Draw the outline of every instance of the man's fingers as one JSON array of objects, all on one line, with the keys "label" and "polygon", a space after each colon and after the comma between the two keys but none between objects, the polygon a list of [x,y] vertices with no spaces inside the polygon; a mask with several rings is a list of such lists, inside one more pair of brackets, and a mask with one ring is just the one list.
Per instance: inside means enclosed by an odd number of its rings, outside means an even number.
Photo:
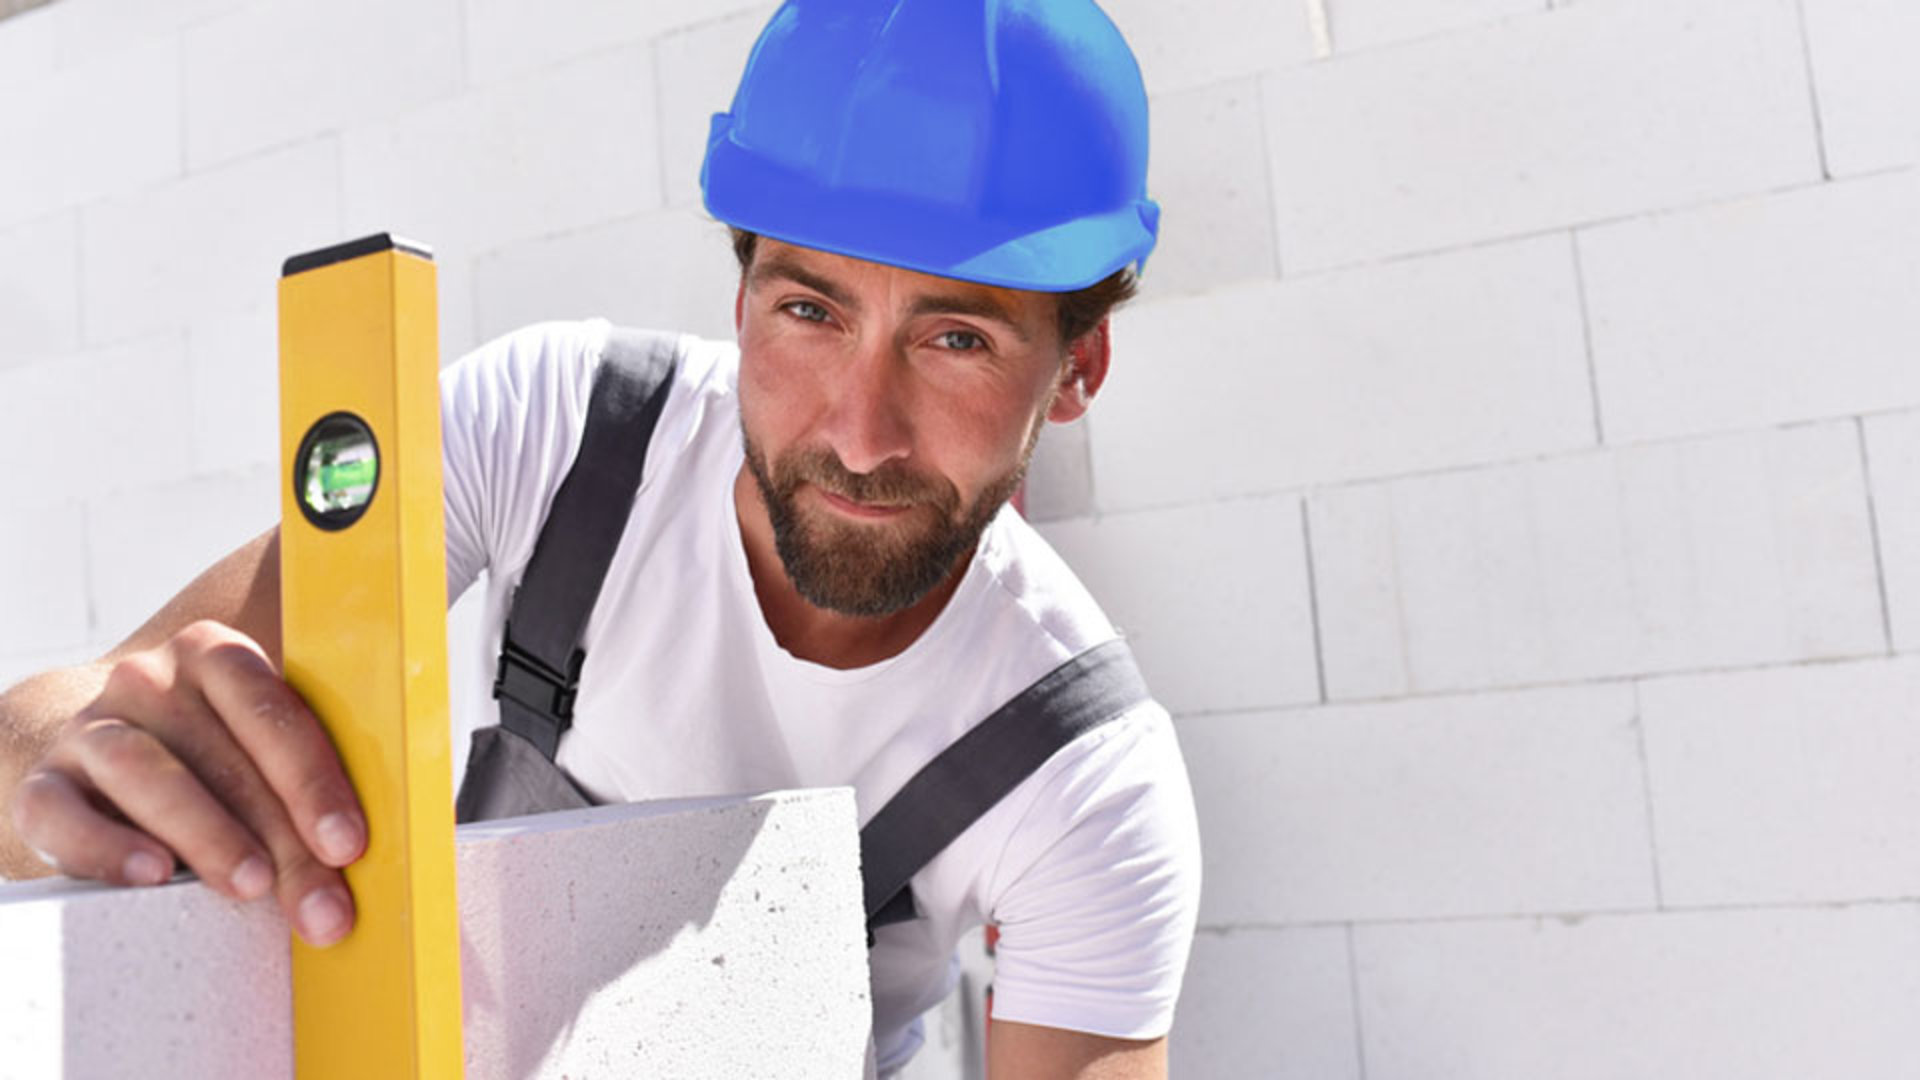
[{"label": "man's fingers", "polygon": [[350,864],[364,852],[367,838],[366,820],[330,738],[304,702],[285,684],[253,643],[236,635],[207,646],[200,655],[195,673],[202,693],[282,803],[308,849],[323,863],[336,868]]},{"label": "man's fingers", "polygon": [[26,776],[16,788],[12,809],[14,826],[20,839],[57,870],[73,877],[104,881],[120,885],[155,885],[166,881],[173,875],[174,857],[163,844],[99,811],[71,778],[57,771],[42,768]]},{"label": "man's fingers", "polygon": [[275,883],[273,861],[259,839],[152,733],[120,720],[107,718],[88,721],[68,744],[68,753],[89,784],[140,830],[165,845],[208,884],[236,900],[250,900],[265,894]]}]

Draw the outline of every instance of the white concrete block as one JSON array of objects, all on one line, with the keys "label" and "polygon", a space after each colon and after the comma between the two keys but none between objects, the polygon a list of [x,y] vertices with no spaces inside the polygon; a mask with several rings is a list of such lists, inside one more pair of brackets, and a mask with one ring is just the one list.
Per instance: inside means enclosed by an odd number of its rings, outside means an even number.
[{"label": "white concrete block", "polygon": [[1203,930],[1196,936],[1169,1045],[1170,1075],[1184,1077],[1263,1077],[1272,1080],[1361,1080],[1346,931],[1335,928],[1275,930],[1263,929]]},{"label": "white concrete block", "polygon": [[87,343],[114,342],[143,333],[180,328],[217,316],[252,309],[275,310],[280,267],[286,257],[349,239],[341,230],[336,147],[329,141],[311,142],[195,175],[136,196],[91,205],[82,212],[83,333]]},{"label": "white concrete block", "polygon": [[116,642],[139,627],[169,599],[212,564],[277,523],[281,512],[278,464],[255,467],[241,474],[171,482],[155,476],[150,484],[94,500],[89,504],[86,551],[93,594],[94,636]]},{"label": "white concrete block", "polygon": [[120,49],[174,36],[183,28],[217,17],[252,1],[242,0],[61,0],[62,16],[55,27],[52,57],[55,64],[62,67],[85,62]]},{"label": "white concrete block", "polygon": [[192,469],[196,474],[229,473],[257,466],[279,467],[280,435],[278,384],[279,351],[276,310],[259,308],[201,322],[187,329],[191,420],[190,432]]},{"label": "white concrete block", "polygon": [[690,332],[720,340],[733,340],[733,304],[740,276],[725,227],[691,206],[648,213],[554,237],[514,244],[480,257],[474,269],[476,316],[481,341],[524,325],[548,319],[603,316],[619,324]]},{"label": "white concrete block", "polygon": [[168,335],[0,371],[0,475],[5,475],[12,506],[31,507],[77,499],[147,484],[171,482],[189,472],[191,438],[182,428],[188,409],[185,350],[178,336]]},{"label": "white concrete block", "polygon": [[1646,681],[1640,689],[1664,900],[1675,906],[1835,901],[1920,895],[1920,789],[1912,780],[1920,769],[1920,657]]},{"label": "white concrete block", "polygon": [[1868,418],[1863,422],[1874,509],[1880,548],[1880,562],[1887,603],[1892,647],[1899,652],[1920,652],[1920,411]]},{"label": "white concrete block", "polygon": [[1124,35],[1137,60],[1150,95],[1250,75],[1275,68],[1303,63],[1313,57],[1313,42],[1305,5],[1294,0],[1102,0],[1100,5]]},{"label": "white concrete block", "polygon": [[1629,687],[1605,685],[1180,720],[1180,732],[1194,786],[1205,853],[1202,925],[1264,924],[1579,911],[1652,905],[1655,895],[1643,781]]},{"label": "white concrete block", "polygon": [[1830,173],[1841,176],[1920,161],[1920,120],[1916,120],[1915,103],[1920,101],[1920,69],[1911,61],[1920,49],[1920,8],[1904,0],[1804,0],[1807,42],[1819,104],[1821,131]]},{"label": "white concrete block", "polygon": [[39,7],[0,20],[0,87],[15,87],[41,83],[54,71],[53,46],[57,25],[66,18],[66,4]]},{"label": "white concrete block", "polygon": [[1319,492],[1313,503],[1314,547],[1329,696],[1338,699],[1863,655],[1885,649],[1857,441],[1850,421],[1571,456],[1535,463],[1393,481],[1385,490],[1338,489]]},{"label": "white concrete block", "polygon": [[0,226],[32,220],[109,195],[133,191],[178,175],[182,167],[181,51],[178,40],[170,38],[47,74],[31,83],[30,93],[11,94],[9,107],[0,111],[0,145],[8,148],[6,166],[0,169]]},{"label": "white concrete block", "polygon": [[1903,1080],[1920,1072],[1920,1048],[1912,1038],[1912,1018],[1920,1007],[1920,919],[1913,904],[1824,909],[1708,912],[1483,923],[1357,927],[1355,955],[1369,1080],[1611,1080],[1627,1077],[1687,1077],[1691,1080],[1798,1080],[1814,1076],[1872,1080]]},{"label": "white concrete block", "polygon": [[1125,308],[1115,317],[1113,374],[1091,414],[1093,462],[1102,510],[1252,494],[1303,485],[1505,459],[1593,445],[1589,376],[1569,241],[1549,237],[1291,281],[1253,283],[1196,297]]},{"label": "white concrete block", "polygon": [[1048,423],[1043,430],[1030,463],[1024,489],[1023,513],[1031,521],[1051,521],[1090,515],[1094,511],[1090,452],[1088,444],[1088,421],[1084,417],[1067,424]]},{"label": "white concrete block", "polygon": [[713,113],[729,111],[734,93],[754,43],[778,4],[761,2],[750,5],[736,15],[701,23],[660,37],[655,45],[660,100],[659,119],[664,193],[669,206],[701,204],[699,179]]},{"label": "white concrete block", "polygon": [[0,1079],[19,1080],[137,1075],[172,1078],[231,1076],[292,1078],[289,930],[268,902],[238,905],[191,881],[144,889],[117,889],[54,878],[19,884],[0,883],[0,967],[9,973],[0,983],[0,1028],[10,1052],[0,1057]]},{"label": "white concrete block", "polygon": [[1593,3],[1383,51],[1363,53],[1269,76],[1264,85],[1282,261],[1290,271],[1332,266],[1572,225],[1818,180],[1819,164],[1795,3],[1781,0],[1728,5],[1717,0],[1673,0],[1669,2]]},{"label": "white concrete block", "polygon": [[675,804],[649,804],[554,815],[539,824],[488,824],[464,829],[460,866],[468,1077],[666,1076],[722,1080],[758,1074],[776,1062],[780,1076],[833,1078],[859,1075],[871,1017],[852,792],[839,789]]},{"label": "white concrete block", "polygon": [[475,254],[511,242],[623,217],[658,205],[660,199],[651,54],[644,46],[619,49],[348,131],[342,139],[348,231],[396,230],[440,248]]},{"label": "white concrete block", "polygon": [[[835,790],[614,807],[463,828],[458,849],[466,1075],[475,1078],[652,1075],[701,1079],[761,1075],[775,1061],[780,1076],[834,1078],[859,1075],[870,1018],[852,793]],[[10,977],[0,981],[0,1032],[11,1037],[0,1077],[145,1075],[160,1078],[291,1076],[288,930],[268,901],[238,906],[189,881],[146,890],[116,890],[56,880],[0,886],[0,953]]]},{"label": "white concrete block", "polygon": [[1318,701],[1319,695],[1299,499],[1291,495],[1048,523],[1039,527],[1127,637],[1155,696],[1174,713],[1253,708]]},{"label": "white concrete block", "polygon": [[1544,0],[1330,0],[1328,6],[1329,26],[1335,50],[1341,54],[1458,30],[1504,18],[1544,13],[1550,5]]},{"label": "white concrete block", "polygon": [[1151,104],[1151,154],[1148,191],[1162,206],[1160,238],[1141,281],[1141,297],[1151,298],[1203,291],[1244,279],[1270,278],[1279,273],[1258,82],[1249,78],[1160,94]]},{"label": "white concrete block", "polygon": [[[548,0],[539,4],[520,0],[471,0],[467,5],[468,72],[475,84],[495,82],[607,48],[637,44],[690,25],[701,25],[744,9],[758,12],[762,24],[777,5],[761,0],[704,0],[696,6],[667,0]],[[744,51],[735,59],[734,78],[745,59]]]},{"label": "white concrete block", "polygon": [[1920,189],[1913,173],[1898,173],[1583,230],[1578,236],[1606,438],[1618,442],[1844,415],[1920,403],[1920,313],[1911,301],[1920,288]]},{"label": "white concrete block", "polygon": [[396,114],[458,91],[462,87],[461,0],[419,0],[398,4],[374,0],[292,0],[278,3],[256,3],[188,28],[182,36],[186,63],[187,161],[195,171],[262,149],[305,140],[356,123]]},{"label": "white concrete block", "polygon": [[[86,515],[84,505],[76,501],[45,504],[29,510],[8,510],[8,527],[0,530],[0,654],[38,654],[78,646],[87,640],[89,619],[88,577],[85,556]],[[17,462],[14,468],[29,468],[28,462]]]},{"label": "white concrete block", "polygon": [[79,344],[79,227],[76,213],[64,213],[0,230],[0,368],[20,364],[37,355],[72,350]]}]

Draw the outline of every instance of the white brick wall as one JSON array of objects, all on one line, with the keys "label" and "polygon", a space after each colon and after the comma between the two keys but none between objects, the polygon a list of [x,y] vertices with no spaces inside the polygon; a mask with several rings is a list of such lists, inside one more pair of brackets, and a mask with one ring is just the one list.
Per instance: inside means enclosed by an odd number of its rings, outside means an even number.
[{"label": "white brick wall", "polygon": [[189,395],[185,346],[180,334],[165,334],[0,371],[0,433],[4,433],[9,522],[37,507],[65,500],[102,496],[153,483],[172,483],[189,474],[191,440],[180,421],[188,412]]},{"label": "white brick wall", "polygon": [[1337,480],[1495,460],[1591,445],[1595,436],[1571,248],[1563,235],[1291,281],[1255,282],[1123,312],[1115,324],[1114,375],[1090,422],[1094,469],[1102,507],[1123,508],[1270,492],[1316,480]]},{"label": "white brick wall", "polygon": [[1645,681],[1639,688],[1665,901],[1678,906],[1835,901],[1879,897],[1910,897],[1920,892],[1920,744],[1920,657]]},{"label": "white brick wall", "polygon": [[725,227],[691,206],[652,211],[594,227],[505,246],[481,258],[475,268],[475,300],[481,315],[479,338],[487,340],[521,326],[546,319],[602,316],[627,325],[670,327],[726,341],[733,337],[733,303],[740,274]]},{"label": "white brick wall", "polygon": [[1207,877],[1201,916],[1207,926],[1316,924],[1335,921],[1622,909],[1650,906],[1655,900],[1638,743],[1629,688],[1612,685],[1185,719],[1179,730],[1196,786]]},{"label": "white brick wall", "polygon": [[[699,176],[713,114],[727,111],[751,48],[777,5],[762,2],[746,5],[739,13],[664,35],[655,42],[660,106],[658,119],[662,150],[663,188],[667,201],[676,206],[700,206]],[[738,8],[744,6],[734,0],[724,6]]]},{"label": "white brick wall", "polygon": [[[0,109],[0,147],[7,147],[6,168],[0,168],[0,226],[23,221],[180,174],[182,152],[181,57],[177,39],[163,38],[49,74],[30,83],[36,107]],[[7,37],[12,37],[12,22],[32,24],[44,14],[8,20]],[[18,89],[9,98],[20,99]]]},{"label": "white brick wall", "polygon": [[88,343],[110,343],[249,308],[274,309],[279,266],[286,256],[335,242],[340,236],[338,149],[331,138],[301,143],[86,208],[82,215],[83,328]]},{"label": "white brick wall", "polygon": [[0,325],[9,328],[4,341],[0,341],[0,369],[16,365],[36,356],[76,348],[79,338],[78,216],[71,212],[65,212],[0,230]]},{"label": "white brick wall", "polygon": [[[1918,1010],[1912,654],[1920,653],[1920,237],[1915,6],[1902,0],[1109,0],[1136,47],[1154,101],[1152,189],[1166,216],[1140,301],[1116,321],[1114,376],[1087,421],[1048,434],[1030,477],[1028,507],[1128,632],[1181,729],[1203,814],[1207,909],[1172,1050],[1179,1075],[1366,1078],[1913,1076],[1920,1071],[1907,1029]],[[376,228],[411,231],[438,251],[447,353],[534,319],[594,314],[725,337],[731,325],[732,268],[723,233],[698,212],[699,153],[772,0],[657,1],[60,0],[0,25],[0,469],[10,480],[0,539],[0,681],[85,655],[273,512],[274,276],[285,255]]]},{"label": "white brick wall", "polygon": [[1269,76],[1264,90],[1283,265],[1304,270],[1515,235],[1769,189],[1821,175],[1794,0],[1726,4],[1721,0],[1638,1],[1591,3],[1387,50],[1371,51]]},{"label": "white brick wall", "polygon": [[1298,498],[1283,496],[1049,523],[1041,531],[1100,598],[1111,619],[1128,638],[1149,682],[1169,708],[1195,712],[1262,707],[1319,700]]},{"label": "white brick wall", "polygon": [[1506,17],[1538,13],[1553,5],[1545,0],[1333,0],[1328,4],[1330,33],[1335,47],[1343,53],[1434,35]]},{"label": "white brick wall", "polygon": [[103,646],[120,641],[209,565],[278,522],[280,512],[279,469],[277,465],[256,467],[238,475],[205,477],[184,483],[155,482],[93,505],[88,516],[86,555],[95,593],[92,638]]},{"label": "white brick wall", "polygon": [[1152,102],[1149,188],[1162,210],[1160,238],[1142,281],[1142,296],[1151,297],[1206,291],[1244,279],[1267,279],[1276,275],[1278,266],[1258,80],[1247,78],[1162,94]]},{"label": "white brick wall", "polygon": [[1630,441],[1838,416],[1920,403],[1920,310],[1913,302],[1920,285],[1920,185],[1911,171],[1834,183],[1580,231],[1578,240],[1592,323],[1594,359],[1605,432],[1611,441]]},{"label": "white brick wall", "polygon": [[1360,1080],[1360,1064],[1350,976],[1348,935],[1342,929],[1304,928],[1283,930],[1249,929],[1199,932],[1194,942],[1190,978],[1182,997],[1181,1038],[1172,1046],[1170,1076],[1201,1078],[1261,1077],[1270,1080]]},{"label": "white brick wall", "polygon": [[1885,591],[1889,613],[1892,648],[1902,652],[1920,651],[1920,411],[1870,418],[1864,424]]},{"label": "white brick wall", "polygon": [[187,124],[186,157],[190,168],[201,169],[258,150],[308,138],[353,123],[388,116],[457,91],[461,85],[460,0],[410,0],[405,4],[376,0],[285,0],[254,4],[189,28],[183,36]]},{"label": "white brick wall", "polygon": [[1920,47],[1920,8],[1903,0],[1803,0],[1814,84],[1819,96],[1822,136],[1828,169],[1837,177],[1913,163],[1920,158],[1920,125],[1913,105],[1920,100],[1920,69],[1911,61]]},{"label": "white brick wall", "polygon": [[1910,1021],[1920,997],[1920,910],[1911,904],[1790,909],[1361,927],[1354,934],[1366,1074],[1372,1080],[1603,1080],[1684,1076],[1704,1080],[1797,1080],[1817,1076],[1888,1080],[1912,1077],[1920,1067]]},{"label": "white brick wall", "polygon": [[1658,444],[1493,468],[1395,480],[1380,490],[1347,488],[1324,491],[1314,502],[1315,549],[1329,694],[1340,699],[1610,677],[1646,672],[1859,655],[1885,649],[1880,602],[1856,431],[1850,421],[1680,443]]}]

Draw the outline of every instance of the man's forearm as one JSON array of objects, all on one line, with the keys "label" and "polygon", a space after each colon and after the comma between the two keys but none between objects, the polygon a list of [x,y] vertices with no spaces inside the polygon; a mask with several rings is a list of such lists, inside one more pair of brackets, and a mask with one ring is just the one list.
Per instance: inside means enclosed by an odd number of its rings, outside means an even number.
[{"label": "man's forearm", "polygon": [[98,662],[40,673],[0,694],[0,876],[17,879],[42,876],[53,872],[17,838],[9,808],[15,789],[31,765],[40,758],[52,742],[60,726],[98,695],[106,677],[107,664]]}]

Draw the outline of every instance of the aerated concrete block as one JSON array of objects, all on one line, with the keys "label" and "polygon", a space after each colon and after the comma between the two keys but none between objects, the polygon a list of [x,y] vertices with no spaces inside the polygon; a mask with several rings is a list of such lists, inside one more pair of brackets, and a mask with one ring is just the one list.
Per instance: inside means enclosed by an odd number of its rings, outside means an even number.
[{"label": "aerated concrete block", "polygon": [[1912,903],[1805,908],[1607,915],[1586,918],[1390,924],[1355,928],[1355,962],[1365,1066],[1368,1080],[1607,1080],[1666,1077],[1762,1080],[1843,1077],[1853,1080],[1904,1080],[1920,1074],[1920,1045],[1912,1036],[1912,1018],[1920,1007],[1920,920]]},{"label": "aerated concrete block", "polygon": [[1387,49],[1370,50],[1268,75],[1262,85],[1282,261],[1291,272],[1340,266],[1732,197],[1820,179],[1818,152],[1796,7],[1788,0],[1727,4],[1712,0],[1671,0],[1665,3],[1591,3]]},{"label": "aerated concrete block", "polygon": [[[763,1076],[840,1078],[860,1075],[871,1016],[863,934],[854,805],[850,791],[838,789],[624,805],[470,826],[460,830],[458,854],[467,1077],[668,1076],[679,1078]],[[150,1078],[292,1077],[289,932],[271,901],[237,905],[190,881],[137,891],[51,879],[0,888],[0,1079],[137,1075]]]}]

